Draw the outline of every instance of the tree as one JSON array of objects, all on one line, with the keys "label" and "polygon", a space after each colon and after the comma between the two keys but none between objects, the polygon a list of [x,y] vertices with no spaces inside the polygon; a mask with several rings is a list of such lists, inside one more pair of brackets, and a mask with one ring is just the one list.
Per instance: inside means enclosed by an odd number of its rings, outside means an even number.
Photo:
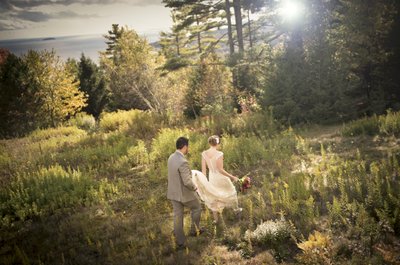
[{"label": "tree", "polygon": [[22,135],[27,132],[34,129],[34,119],[35,107],[33,100],[33,92],[29,88],[29,84],[25,81],[28,74],[28,69],[26,63],[20,58],[13,54],[9,54],[5,59],[1,65],[0,72],[0,138]]},{"label": "tree", "polygon": [[30,51],[21,57],[10,54],[1,67],[0,76],[0,118],[1,122],[0,133],[3,137],[8,136],[16,136],[25,134],[37,128],[45,128],[51,126],[55,126],[59,124],[81,110],[85,105],[85,98],[83,93],[78,90],[78,84],[68,69],[67,71],[67,65],[61,62],[54,52],[44,51],[38,52],[34,51]]},{"label": "tree", "polygon": [[28,68],[28,74],[27,79],[29,87],[33,94],[33,100],[38,107],[35,113],[35,120],[39,127],[56,126],[61,122],[74,115],[78,112],[85,106],[86,99],[84,95],[78,88],[79,84],[74,81],[74,76],[66,69],[66,65],[60,61],[59,57],[57,57],[54,51],[49,52],[45,50],[40,52],[30,51],[22,57]]},{"label": "tree", "polygon": [[229,80],[230,74],[227,68],[221,63],[219,58],[214,52],[204,57],[200,58],[198,65],[193,71],[189,80],[189,85],[186,97],[186,105],[184,113],[187,117],[195,118],[201,115],[214,115],[221,112],[227,111],[229,112],[232,107],[232,99],[233,89],[230,84]]},{"label": "tree", "polygon": [[163,0],[167,7],[172,8],[174,13],[176,14],[176,29],[179,31],[183,29],[187,30],[189,34],[189,43],[192,44],[192,49],[197,51],[199,55],[208,49],[213,48],[216,44],[218,42],[212,32],[216,29],[219,29],[224,23],[223,21],[224,5],[219,1],[191,0]]},{"label": "tree", "polygon": [[10,51],[6,49],[2,48],[0,48],[0,65],[1,65],[5,62],[7,58],[10,54]]},{"label": "tree", "polygon": [[167,60],[163,67],[163,70],[173,71],[186,66],[190,63],[189,57],[193,55],[193,52],[189,50],[188,46],[189,44],[189,40],[187,36],[187,30],[178,26],[178,21],[176,15],[174,11],[170,12],[174,23],[171,29],[171,32],[160,32],[160,44],[162,53]]},{"label": "tree", "polygon": [[108,47],[106,49],[105,55],[106,55],[111,58],[114,55],[116,44],[119,38],[122,36],[124,29],[123,27],[119,27],[119,24],[112,24],[112,29],[108,31],[108,35],[104,35],[104,39],[105,37],[107,39],[106,43]]},{"label": "tree", "polygon": [[400,2],[395,0],[393,4],[394,7],[393,11],[396,12],[392,26],[390,31],[386,39],[384,44],[384,48],[389,54],[387,61],[385,64],[385,70],[380,84],[384,89],[384,96],[386,104],[385,107],[387,109],[392,108],[390,109],[400,110],[400,76],[398,73],[398,69],[400,69],[400,8]]},{"label": "tree", "polygon": [[110,101],[108,105],[108,109],[115,110],[119,109],[128,110],[133,108],[137,109],[159,111],[160,102],[157,96],[158,80],[158,74],[156,70],[159,58],[145,39],[140,38],[136,32],[127,28],[123,28],[122,34],[116,43],[114,49],[114,57],[110,58],[103,54],[101,58],[101,64],[108,82],[110,91]]},{"label": "tree", "polygon": [[348,0],[340,0],[336,6],[334,16],[336,22],[333,26],[330,32],[330,38],[336,48],[337,67],[341,69],[345,73],[349,84],[347,93],[357,107],[356,115],[370,115],[374,113],[380,113],[384,112],[386,107],[385,98],[385,88],[380,86],[385,82],[383,78],[390,52],[383,45],[388,36],[394,20],[395,13],[395,9],[393,1],[380,0],[376,1]]},{"label": "tree", "polygon": [[82,53],[78,66],[79,90],[86,94],[88,98],[87,102],[87,106],[82,110],[87,113],[91,114],[96,118],[98,118],[103,110],[107,102],[107,96],[106,83],[104,75],[98,66],[89,58]]},{"label": "tree", "polygon": [[239,0],[233,0],[233,4],[234,10],[235,20],[237,37],[239,52],[239,53],[243,53],[244,51],[243,29],[242,22],[242,15],[241,8],[242,10],[241,1]]}]

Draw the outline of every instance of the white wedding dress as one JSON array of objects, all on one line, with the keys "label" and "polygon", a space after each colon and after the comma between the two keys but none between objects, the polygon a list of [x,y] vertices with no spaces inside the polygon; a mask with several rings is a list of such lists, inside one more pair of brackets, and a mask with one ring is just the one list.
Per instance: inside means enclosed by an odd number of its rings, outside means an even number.
[{"label": "white wedding dress", "polygon": [[204,201],[207,207],[211,210],[217,212],[221,212],[225,207],[232,208],[236,210],[239,209],[238,206],[237,192],[232,182],[229,177],[222,175],[218,170],[216,165],[217,159],[224,155],[219,150],[216,155],[210,159],[203,151],[202,158],[205,159],[207,166],[209,169],[209,181],[207,178],[201,171],[196,170],[192,170],[192,178],[194,183],[198,189],[197,191],[202,201]]}]

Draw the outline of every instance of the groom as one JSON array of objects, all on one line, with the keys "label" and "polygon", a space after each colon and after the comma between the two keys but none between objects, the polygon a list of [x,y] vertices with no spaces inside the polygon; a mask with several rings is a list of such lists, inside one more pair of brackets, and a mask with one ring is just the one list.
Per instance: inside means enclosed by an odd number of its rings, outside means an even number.
[{"label": "groom", "polygon": [[197,188],[192,181],[192,174],[188,162],[185,158],[185,156],[188,152],[188,148],[189,140],[184,137],[179,137],[176,142],[176,152],[170,155],[168,162],[168,188],[167,197],[171,202],[173,206],[174,220],[174,233],[178,249],[181,249],[185,247],[185,237],[183,229],[183,221],[184,207],[187,207],[191,209],[191,215],[192,221],[190,235],[195,236],[202,232],[199,226],[201,211],[201,206],[199,198],[196,192]]}]

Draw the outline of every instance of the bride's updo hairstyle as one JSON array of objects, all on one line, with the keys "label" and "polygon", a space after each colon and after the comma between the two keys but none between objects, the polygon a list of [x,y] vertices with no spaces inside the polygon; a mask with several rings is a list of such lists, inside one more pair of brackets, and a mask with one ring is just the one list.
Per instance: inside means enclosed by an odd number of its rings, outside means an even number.
[{"label": "bride's updo hairstyle", "polygon": [[216,135],[212,135],[214,136],[210,136],[208,139],[208,143],[212,146],[218,146],[216,145],[220,144],[220,138]]}]

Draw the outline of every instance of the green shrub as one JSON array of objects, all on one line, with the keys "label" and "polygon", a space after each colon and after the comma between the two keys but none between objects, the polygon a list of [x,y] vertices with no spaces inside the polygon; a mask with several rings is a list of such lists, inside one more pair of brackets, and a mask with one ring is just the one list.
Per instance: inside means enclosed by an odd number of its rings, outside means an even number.
[{"label": "green shrub", "polygon": [[53,138],[65,137],[70,136],[85,136],[86,132],[85,131],[74,126],[61,126],[56,128],[40,129],[36,130],[29,135],[28,138],[31,141],[42,141],[47,140]]},{"label": "green shrub", "polygon": [[157,132],[162,126],[163,122],[163,118],[157,114],[149,112],[137,110],[123,111],[125,110],[118,110],[120,111],[109,113],[102,113],[100,118],[99,127],[102,132],[109,132],[118,131],[126,133],[138,139],[151,139]]},{"label": "green shrub", "polygon": [[367,117],[357,120],[345,124],[342,130],[342,135],[347,136],[369,135],[371,136],[379,134],[379,133],[389,135],[393,135],[397,136],[400,135],[400,112],[393,112],[389,110],[386,115],[382,115],[378,116],[374,115],[371,117]]},{"label": "green shrub", "polygon": [[279,126],[277,122],[274,119],[271,112],[248,112],[236,116],[231,120],[232,126],[231,133],[237,136],[244,135],[256,135],[271,136],[277,133]]},{"label": "green shrub", "polygon": [[182,129],[162,129],[157,136],[153,139],[152,146],[152,150],[150,154],[151,161],[155,164],[160,166],[165,169],[167,162],[168,158],[176,149],[175,143],[177,139],[181,136],[187,137],[189,140],[189,150],[188,159],[193,169],[200,169],[201,165],[201,152],[207,148],[207,136],[200,134],[196,132],[189,131],[188,129],[180,130]]},{"label": "green shrub", "polygon": [[281,244],[288,240],[296,231],[295,227],[291,223],[287,221],[283,219],[277,220],[270,220],[260,223],[254,231],[247,230],[245,234],[245,238],[250,240],[251,242],[262,245],[267,247]]},{"label": "green shrub", "polygon": [[96,122],[95,118],[91,115],[83,112],[76,114],[73,118],[68,121],[68,124],[72,126],[75,126],[86,131],[94,131],[96,127]]},{"label": "green shrub", "polygon": [[279,160],[290,160],[293,155],[300,152],[304,152],[304,140],[300,137],[295,134],[292,128],[289,127],[287,130],[285,130],[271,138],[266,139],[266,144],[267,154],[266,159],[270,161]]},{"label": "green shrub", "polygon": [[1,199],[1,206],[0,210],[3,221],[16,219],[25,220],[32,217],[50,214],[59,209],[63,209],[82,205],[86,205],[104,200],[114,194],[119,193],[117,187],[105,180],[98,182],[83,174],[79,171],[71,170],[64,170],[61,166],[57,165],[49,168],[45,168],[33,173],[20,175],[12,182],[10,186],[3,188]]},{"label": "green shrub", "polygon": [[342,135],[345,136],[349,136],[368,135],[372,136],[379,133],[379,117],[375,115],[371,116],[373,117],[365,117],[361,119],[349,122],[350,123],[345,124],[343,129],[342,130]]},{"label": "green shrub", "polygon": [[226,168],[229,169],[240,168],[248,170],[253,166],[258,165],[262,159],[263,161],[267,151],[262,141],[258,138],[254,136],[244,137],[227,136],[222,138],[222,150],[224,153],[224,163]]},{"label": "green shrub", "polygon": [[149,154],[144,142],[140,140],[139,140],[137,144],[134,146],[128,149],[127,154],[127,156],[132,164],[135,166],[140,165],[145,165],[149,163]]},{"label": "green shrub", "polygon": [[120,157],[127,154],[128,149],[135,143],[135,140],[130,137],[117,133],[111,133],[113,134],[108,134],[104,137],[93,138],[92,142],[88,142],[84,138],[85,145],[77,145],[65,146],[57,154],[46,154],[41,162],[45,165],[59,164],[65,167],[71,167],[75,169],[79,168],[84,169],[99,168],[106,168]]},{"label": "green shrub", "polygon": [[[190,134],[189,130],[185,129],[184,130],[178,129],[170,129],[162,129],[157,136],[153,139],[152,144],[152,150],[150,154],[151,161],[156,164],[162,163],[166,163],[169,156],[172,153],[176,150],[175,144],[177,139],[182,136],[189,138],[189,134]],[[191,146],[191,142],[189,142],[190,148]]]},{"label": "green shrub", "polygon": [[329,235],[323,234],[315,230],[314,234],[310,234],[308,240],[297,244],[302,251],[303,252],[295,257],[301,264],[314,265],[333,264],[333,243]]},{"label": "green shrub", "polygon": [[379,129],[381,133],[383,133],[389,135],[394,134],[392,135],[399,136],[400,134],[400,112],[393,112],[389,110],[387,114],[388,115],[383,115],[379,117],[380,127]]},{"label": "green shrub", "polygon": [[149,153],[143,141],[139,140],[137,144],[136,145],[129,148],[126,155],[120,157],[117,162],[117,167],[130,169],[134,167],[147,165],[151,162],[150,161]]},{"label": "green shrub", "polygon": [[7,151],[6,147],[4,146],[0,143],[0,172],[4,169],[6,169],[11,161],[11,158]]},{"label": "green shrub", "polygon": [[131,119],[132,121],[132,116],[134,116],[140,111],[136,110],[128,111],[121,110],[116,111],[118,112],[113,112],[109,113],[103,112],[100,116],[100,118],[99,127],[102,132],[110,132],[119,130],[124,127],[128,127],[127,126]]},{"label": "green shrub", "polygon": [[87,137],[87,132],[74,126],[65,127],[51,128],[36,131],[27,137],[19,139],[13,146],[13,154],[15,166],[19,166],[19,171],[25,168],[27,172],[31,172],[32,170],[36,170],[38,166],[40,166],[42,162],[48,158],[53,158],[57,153],[76,145]]}]

